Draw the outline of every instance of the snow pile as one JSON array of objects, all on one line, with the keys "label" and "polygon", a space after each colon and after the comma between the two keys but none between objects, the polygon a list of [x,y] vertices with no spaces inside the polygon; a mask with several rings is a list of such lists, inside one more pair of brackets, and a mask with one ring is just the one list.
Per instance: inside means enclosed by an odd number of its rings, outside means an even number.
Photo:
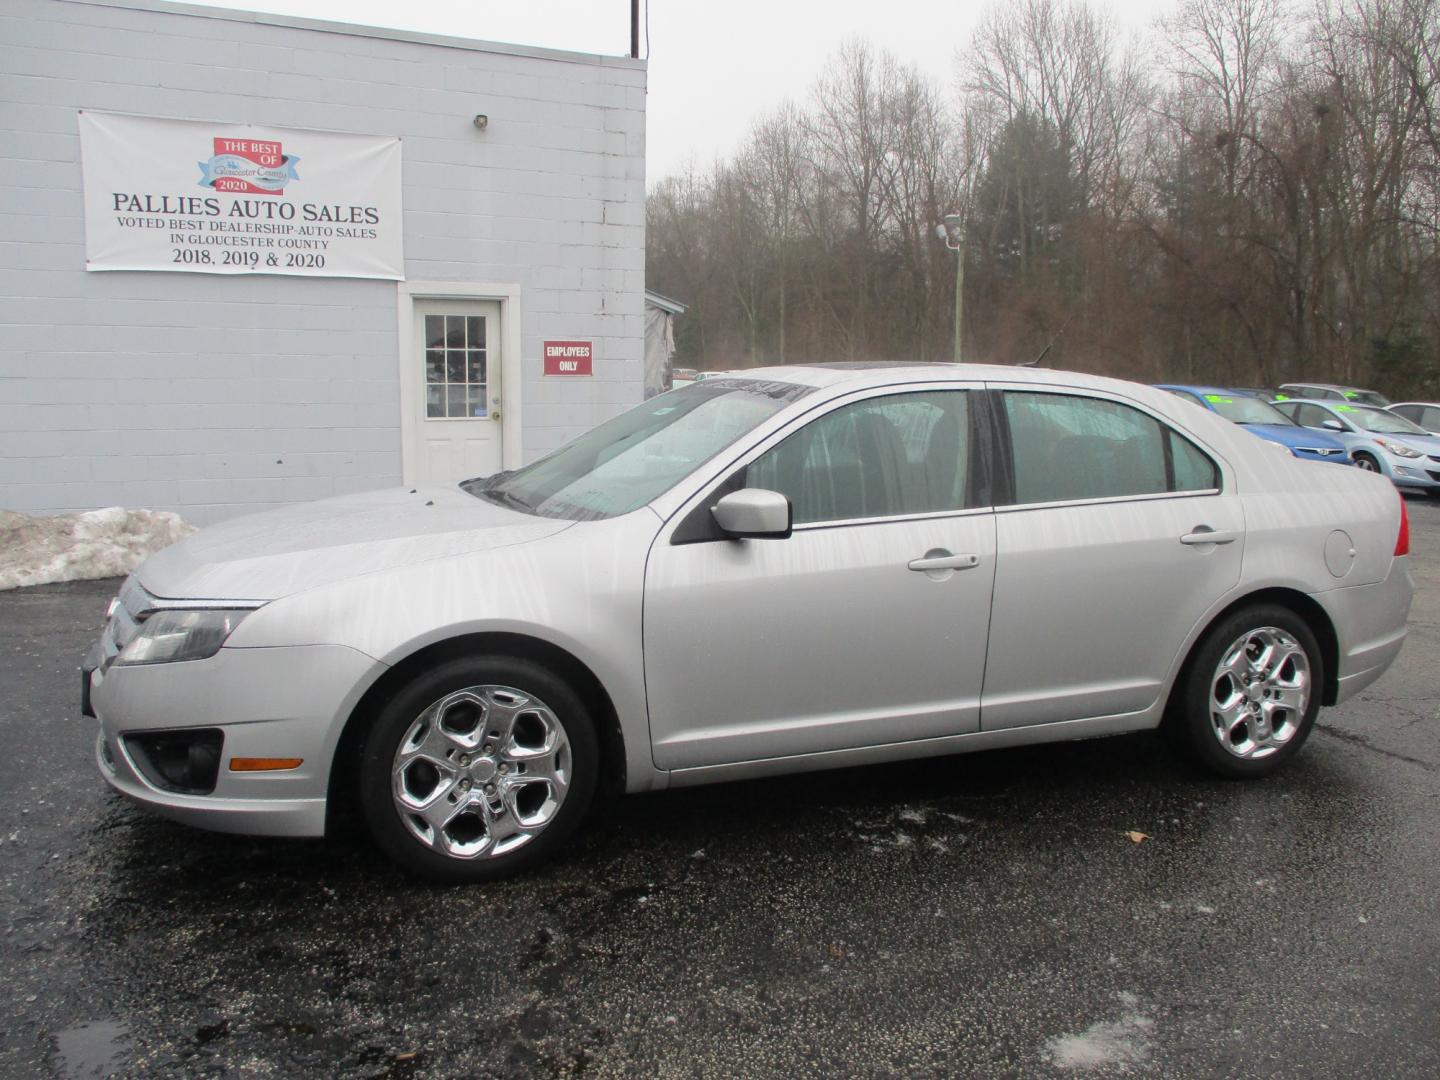
[{"label": "snow pile", "polygon": [[1081,1034],[1056,1037],[1047,1042],[1047,1050],[1051,1062],[1061,1070],[1090,1070],[1114,1066],[1123,1070],[1129,1065],[1148,1061],[1153,1049],[1154,1020],[1138,1011],[1138,1001],[1133,994],[1121,993],[1119,998],[1126,1010],[1118,1021],[1094,1023]]},{"label": "snow pile", "polygon": [[126,575],[150,555],[196,531],[176,513],[114,507],[74,514],[38,518],[0,509],[0,590],[64,581],[92,579]]}]

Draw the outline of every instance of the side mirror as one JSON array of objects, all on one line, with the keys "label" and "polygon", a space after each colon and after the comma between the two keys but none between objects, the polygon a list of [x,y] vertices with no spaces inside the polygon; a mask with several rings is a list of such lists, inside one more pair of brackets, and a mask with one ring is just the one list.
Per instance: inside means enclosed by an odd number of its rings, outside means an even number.
[{"label": "side mirror", "polygon": [[1322,428],[1333,431],[1342,432],[1346,430],[1344,426],[1340,421],[1333,419],[1325,419],[1322,423]]},{"label": "side mirror", "polygon": [[781,493],[764,489],[743,489],[726,494],[710,511],[722,531],[731,538],[766,538],[781,539],[788,538],[792,531],[792,507],[789,499]]}]

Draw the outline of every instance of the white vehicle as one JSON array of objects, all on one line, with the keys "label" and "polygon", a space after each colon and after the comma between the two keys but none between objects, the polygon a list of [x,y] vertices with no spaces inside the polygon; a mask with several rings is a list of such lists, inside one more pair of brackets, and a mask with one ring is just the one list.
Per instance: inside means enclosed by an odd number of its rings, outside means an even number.
[{"label": "white vehicle", "polygon": [[782,367],[711,379],[653,398],[522,470],[443,489],[382,491],[282,509],[209,528],[148,560],[126,582],[84,673],[84,710],[99,717],[98,768],[120,793],[182,822],[243,833],[322,836],[330,819],[361,812],[380,846],[411,872],[451,882],[495,878],[545,858],[577,826],[598,787],[635,791],[1166,727],[1207,768],[1233,778],[1267,775],[1298,752],[1322,704],[1341,702],[1378,678],[1401,649],[1412,592],[1404,503],[1385,478],[1353,469],[1317,468],[1159,389],[1074,373],[968,365]]}]

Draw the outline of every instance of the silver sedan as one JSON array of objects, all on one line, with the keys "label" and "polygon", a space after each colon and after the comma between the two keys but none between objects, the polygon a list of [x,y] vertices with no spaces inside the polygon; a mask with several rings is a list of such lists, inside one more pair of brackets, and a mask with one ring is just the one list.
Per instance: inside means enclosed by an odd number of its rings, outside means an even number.
[{"label": "silver sedan", "polygon": [[655,397],[525,468],[445,489],[384,491],[296,506],[214,526],[148,560],[127,581],[84,671],[83,708],[101,721],[96,751],[101,774],[123,794],[181,822],[244,833],[317,837],[342,816],[362,814],[380,847],[412,873],[450,882],[491,879],[543,860],[575,829],[598,790],[632,791],[1161,728],[1208,770],[1230,777],[1262,777],[1296,755],[1318,713],[1375,681],[1400,651],[1412,593],[1404,503],[1383,476],[1313,466],[1155,388],[1072,373],[979,366],[839,365],[776,368],[714,378]]}]

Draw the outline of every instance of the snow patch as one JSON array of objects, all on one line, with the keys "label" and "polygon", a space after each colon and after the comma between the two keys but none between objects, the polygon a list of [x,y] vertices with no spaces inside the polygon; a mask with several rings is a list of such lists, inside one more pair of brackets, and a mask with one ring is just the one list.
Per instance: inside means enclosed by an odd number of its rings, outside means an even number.
[{"label": "snow patch", "polygon": [[174,512],[109,508],[75,514],[35,517],[10,511],[0,511],[0,590],[65,581],[94,579],[127,575],[148,556],[197,531]]},{"label": "snow patch", "polygon": [[1090,1025],[1083,1033],[1055,1037],[1047,1041],[1046,1048],[1050,1061],[1060,1069],[1089,1070],[1112,1066],[1126,1066],[1147,1061],[1153,1050],[1154,1020],[1138,1011],[1138,1000],[1133,994],[1123,993],[1118,996],[1125,1011],[1118,1020],[1100,1022]]}]

